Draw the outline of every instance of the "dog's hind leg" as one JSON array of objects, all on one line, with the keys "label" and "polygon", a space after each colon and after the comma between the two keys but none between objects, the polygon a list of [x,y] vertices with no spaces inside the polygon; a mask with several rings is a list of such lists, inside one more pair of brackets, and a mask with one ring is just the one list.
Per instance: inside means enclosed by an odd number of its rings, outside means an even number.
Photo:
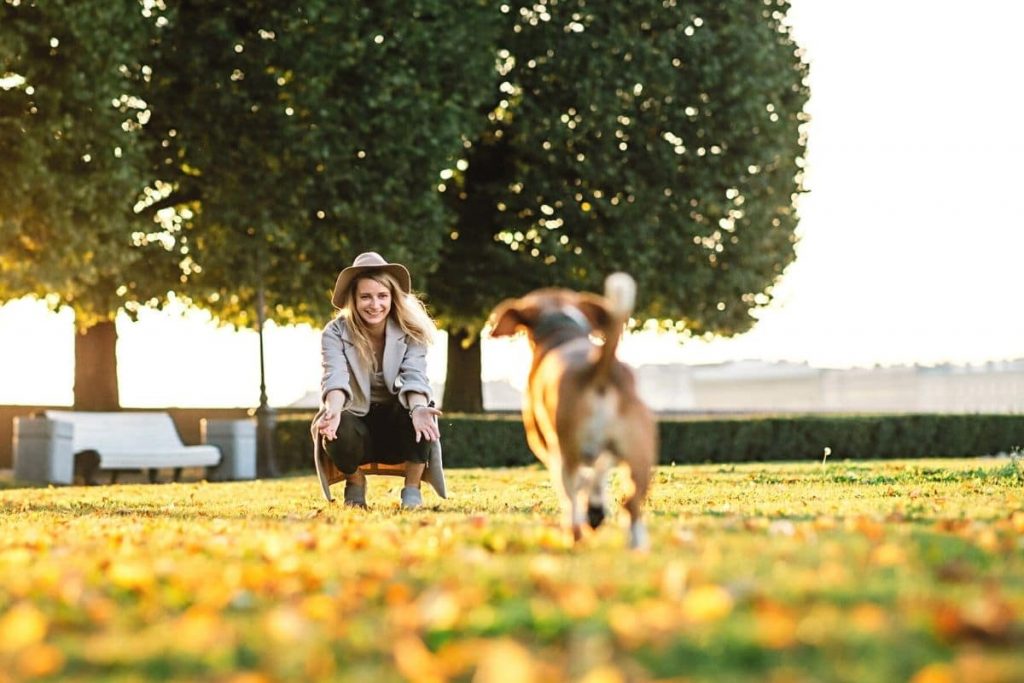
[{"label": "dog's hind leg", "polygon": [[606,516],[606,511],[602,496],[596,497],[592,494],[589,500],[587,511],[587,518],[589,525],[596,530],[603,522]]},{"label": "dog's hind leg", "polygon": [[607,515],[607,505],[608,471],[614,463],[610,455],[605,453],[595,460],[592,475],[587,483],[588,504],[587,515],[589,525],[595,529],[602,524]]},{"label": "dog's hind leg", "polygon": [[571,529],[574,541],[579,542],[582,538],[582,527],[584,523],[584,510],[581,499],[585,488],[582,476],[578,468],[563,468],[561,472],[561,482],[564,492],[564,502],[566,506],[565,512]]},{"label": "dog's hind leg", "polygon": [[630,472],[632,491],[626,499],[625,504],[630,517],[630,524],[628,534],[629,548],[636,550],[646,550],[649,545],[647,530],[642,518],[642,507],[647,494],[651,476],[651,466],[647,461],[630,462]]}]

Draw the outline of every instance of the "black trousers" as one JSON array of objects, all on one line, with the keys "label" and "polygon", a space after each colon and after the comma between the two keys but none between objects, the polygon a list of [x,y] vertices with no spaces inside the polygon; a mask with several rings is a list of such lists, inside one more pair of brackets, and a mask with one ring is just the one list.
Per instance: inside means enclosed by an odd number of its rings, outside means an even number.
[{"label": "black trousers", "polygon": [[372,403],[366,416],[358,416],[348,412],[342,413],[336,439],[332,441],[323,437],[323,447],[336,466],[346,475],[353,474],[361,464],[373,463],[390,464],[399,464],[407,462],[426,463],[428,459],[430,442],[424,439],[417,444],[411,418],[405,409],[396,401],[392,403]]}]

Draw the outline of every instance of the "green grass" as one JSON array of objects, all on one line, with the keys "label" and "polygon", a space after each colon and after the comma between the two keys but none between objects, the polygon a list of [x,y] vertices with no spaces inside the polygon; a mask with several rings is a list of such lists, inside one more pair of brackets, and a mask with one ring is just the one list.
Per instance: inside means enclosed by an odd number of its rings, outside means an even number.
[{"label": "green grass", "polygon": [[242,483],[125,484],[82,488],[18,488],[9,482],[0,492],[0,683],[17,680],[418,681],[894,681],[1024,681],[1024,487],[1019,462],[1007,458],[661,467],[647,507],[653,550],[641,555],[625,551],[624,514],[617,507],[609,524],[572,549],[559,525],[559,510],[546,473],[539,468],[448,471],[451,498],[444,502],[425,489],[426,510],[409,513],[398,510],[398,478],[371,478],[368,512],[323,503],[312,476]]}]

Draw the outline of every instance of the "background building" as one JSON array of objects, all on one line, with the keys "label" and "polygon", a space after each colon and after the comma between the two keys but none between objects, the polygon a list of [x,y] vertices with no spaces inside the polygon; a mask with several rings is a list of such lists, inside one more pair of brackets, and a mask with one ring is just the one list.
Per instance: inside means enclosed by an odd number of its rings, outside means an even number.
[{"label": "background building", "polygon": [[[1024,412],[1024,359],[973,366],[942,365],[933,367],[905,366],[846,369],[821,369],[802,364],[746,361],[707,365],[643,365],[636,368],[640,392],[652,409],[662,413],[681,412],[898,412],[1011,413]],[[484,385],[484,405],[491,410],[519,409],[519,391],[506,382],[489,382]]]}]

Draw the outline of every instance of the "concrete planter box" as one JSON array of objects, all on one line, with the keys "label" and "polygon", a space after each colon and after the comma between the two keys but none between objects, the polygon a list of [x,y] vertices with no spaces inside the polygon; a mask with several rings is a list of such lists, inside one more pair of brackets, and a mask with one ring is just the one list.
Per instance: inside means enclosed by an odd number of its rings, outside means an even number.
[{"label": "concrete planter box", "polygon": [[39,417],[15,417],[13,441],[14,476],[16,480],[60,484],[72,484],[74,476],[73,425],[66,422]]},{"label": "concrete planter box", "polygon": [[200,423],[201,437],[202,443],[218,446],[223,458],[218,466],[210,469],[210,481],[244,480],[256,478],[256,422],[251,420],[218,420],[202,419]]}]

